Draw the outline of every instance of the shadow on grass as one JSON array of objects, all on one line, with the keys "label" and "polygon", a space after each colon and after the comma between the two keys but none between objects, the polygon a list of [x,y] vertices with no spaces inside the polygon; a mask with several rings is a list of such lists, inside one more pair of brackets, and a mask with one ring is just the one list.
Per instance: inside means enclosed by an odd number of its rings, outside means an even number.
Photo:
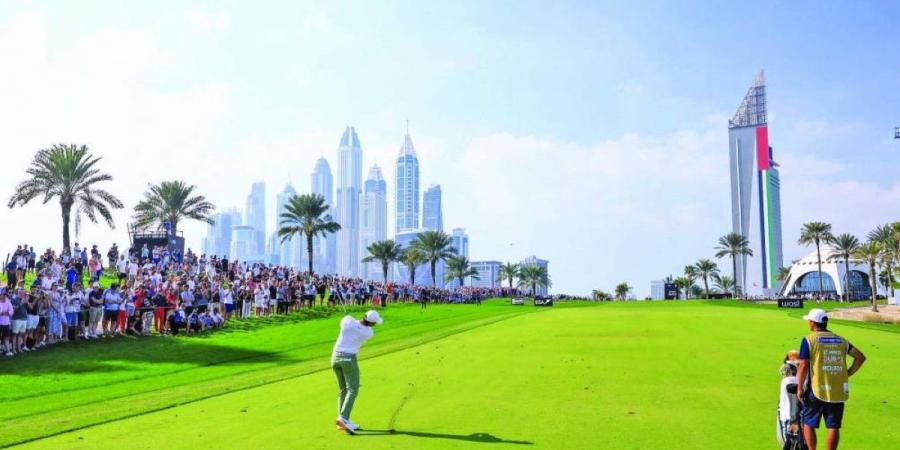
[{"label": "shadow on grass", "polygon": [[282,353],[211,344],[199,339],[176,339],[155,336],[144,338],[135,338],[129,337],[63,344],[35,353],[23,355],[13,364],[0,364],[0,375],[38,376],[56,373],[78,374],[83,373],[106,373],[124,371],[142,372],[149,366],[164,364],[189,365],[195,367],[221,365],[239,365],[273,363],[290,363],[295,361]]},{"label": "shadow on grass", "polygon": [[497,437],[487,433],[474,433],[466,435],[460,435],[441,433],[433,433],[399,430],[357,430],[356,436],[375,436],[398,435],[403,435],[421,438],[445,439],[472,442],[489,443],[515,444],[520,445],[534,445],[531,441],[508,440]]}]

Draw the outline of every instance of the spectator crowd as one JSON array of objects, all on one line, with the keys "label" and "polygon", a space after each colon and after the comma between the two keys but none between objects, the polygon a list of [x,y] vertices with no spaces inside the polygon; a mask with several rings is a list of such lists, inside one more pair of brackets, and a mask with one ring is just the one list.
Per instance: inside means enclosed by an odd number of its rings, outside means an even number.
[{"label": "spectator crowd", "polygon": [[[398,302],[418,302],[424,308],[429,303],[480,303],[483,298],[516,294],[505,288],[490,289],[469,287],[459,287],[451,290],[399,283],[383,282],[301,272],[289,267],[232,261],[222,257],[173,252],[164,247],[129,249],[122,253],[115,244],[107,250],[105,260],[95,244],[89,249],[76,243],[73,248],[59,253],[49,249],[39,255],[28,245],[21,245],[8,257],[5,268],[6,284],[0,284],[0,352],[7,356],[34,351],[56,343],[128,335],[141,336],[151,334],[190,334],[219,328],[234,320],[283,314],[314,306],[359,305],[381,307]],[[24,280],[33,275],[30,286]]]}]

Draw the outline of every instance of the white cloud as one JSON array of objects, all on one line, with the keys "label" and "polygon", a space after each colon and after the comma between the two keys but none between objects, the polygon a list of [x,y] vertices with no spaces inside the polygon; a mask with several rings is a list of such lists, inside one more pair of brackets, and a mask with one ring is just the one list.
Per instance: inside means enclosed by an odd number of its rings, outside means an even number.
[{"label": "white cloud", "polygon": [[196,8],[189,11],[188,18],[190,24],[193,29],[203,33],[221,33],[229,30],[231,24],[230,17],[226,14],[222,12],[212,12],[206,9],[200,8]]}]

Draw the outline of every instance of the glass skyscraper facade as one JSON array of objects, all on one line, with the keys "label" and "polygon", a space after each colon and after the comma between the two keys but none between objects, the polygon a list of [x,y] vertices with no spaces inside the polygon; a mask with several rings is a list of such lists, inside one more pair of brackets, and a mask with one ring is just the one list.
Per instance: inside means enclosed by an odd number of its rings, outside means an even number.
[{"label": "glass skyscraper facade", "polygon": [[407,132],[396,162],[395,178],[396,182],[396,222],[395,231],[399,233],[419,228],[419,197],[420,193],[419,164],[411,138]]},{"label": "glass skyscraper facade", "polygon": [[432,185],[424,192],[423,199],[423,220],[422,224],[423,228],[431,230],[443,231],[442,204],[442,193],[440,185]]},{"label": "glass skyscraper facade", "polygon": [[337,262],[336,273],[345,276],[355,277],[358,273],[360,259],[359,254],[359,209],[362,180],[362,151],[358,135],[353,127],[346,127],[338,149],[338,165],[335,221],[341,225],[341,229],[337,232]]},{"label": "glass skyscraper facade", "polygon": [[253,228],[252,236],[253,240],[252,248],[254,249],[256,255],[264,255],[266,250],[266,228],[265,205],[265,183],[261,182],[257,182],[252,184],[251,192],[247,199],[245,212],[246,216],[245,225]]},{"label": "glass skyscraper facade", "polygon": [[[330,206],[330,214],[334,220],[336,216],[336,209],[334,203],[334,195],[333,178],[329,163],[323,156],[317,161],[313,172],[311,176],[311,192],[320,195],[324,198],[326,204]],[[318,273],[327,273],[331,274],[335,273],[336,267],[336,233],[328,233],[327,237],[317,236],[314,239],[314,270]]]},{"label": "glass skyscraper facade", "polygon": [[767,105],[764,75],[761,71],[745,96],[733,118],[729,122],[729,149],[733,232],[741,234],[749,240],[755,262],[750,261],[751,257],[742,256],[737,259],[737,284],[738,292],[751,295],[775,295],[779,288],[776,278],[778,270],[783,266],[780,197],[780,183],[778,165],[774,160],[772,147],[768,144]]},{"label": "glass skyscraper facade", "polygon": [[[387,188],[381,169],[376,165],[371,168],[365,181],[364,192],[361,198],[360,211],[360,231],[359,254],[360,260],[368,255],[367,248],[371,243],[387,239]],[[369,263],[360,263],[359,277],[365,279],[382,279],[383,276],[380,263],[375,262]]]}]

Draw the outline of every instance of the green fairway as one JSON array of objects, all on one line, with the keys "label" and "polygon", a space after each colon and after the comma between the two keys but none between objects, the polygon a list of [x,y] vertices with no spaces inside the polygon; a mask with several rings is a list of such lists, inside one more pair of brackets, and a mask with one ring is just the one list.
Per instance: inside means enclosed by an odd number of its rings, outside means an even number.
[{"label": "green fairway", "polygon": [[[416,306],[394,306],[383,313],[386,323],[361,353],[362,389],[352,418],[368,429],[359,436],[348,437],[334,430],[336,386],[327,363],[339,315],[305,322],[297,318],[266,324],[253,323],[203,338],[125,339],[69,346],[0,362],[0,418],[5,425],[0,444],[43,449],[163,448],[188,449],[210,446],[246,449],[295,448],[475,448],[489,444],[538,448],[775,448],[774,419],[780,358],[807,332],[798,311],[787,312],[768,306],[738,306],[732,302],[639,302],[546,308],[514,307],[495,300],[483,306],[435,305],[423,312]],[[844,420],[843,448],[896,448],[900,435],[890,424],[900,416],[900,341],[897,327],[835,323],[833,328],[867,353],[869,361],[852,383],[852,397]]]}]

